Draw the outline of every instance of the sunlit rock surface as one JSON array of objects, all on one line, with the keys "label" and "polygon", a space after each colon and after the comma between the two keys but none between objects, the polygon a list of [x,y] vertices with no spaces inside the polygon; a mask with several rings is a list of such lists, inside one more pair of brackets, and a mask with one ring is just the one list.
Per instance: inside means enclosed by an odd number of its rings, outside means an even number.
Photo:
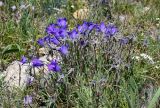
[{"label": "sunlit rock surface", "polygon": [[[13,86],[23,88],[26,86],[28,77],[31,75],[29,74],[36,74],[36,75],[40,74],[40,72],[45,74],[42,75],[47,75],[49,71],[48,70],[47,65],[42,66],[44,67],[36,68],[32,68],[31,64],[27,63],[26,63],[22,65],[23,64],[19,61],[14,61],[7,67],[6,71],[3,72],[3,76],[5,77],[4,81],[8,84],[6,85],[10,87],[15,87]],[[53,59],[50,55],[49,57],[45,55],[45,56],[38,58],[41,60],[46,64],[50,62],[49,61]]]},{"label": "sunlit rock surface", "polygon": [[10,87],[11,86],[24,87],[26,83],[27,77],[28,76],[30,75],[27,73],[27,69],[29,69],[29,64],[26,64],[22,65],[19,61],[15,61],[13,62],[8,66],[6,70],[3,74],[5,77],[5,79],[4,80],[8,83],[6,84]]}]

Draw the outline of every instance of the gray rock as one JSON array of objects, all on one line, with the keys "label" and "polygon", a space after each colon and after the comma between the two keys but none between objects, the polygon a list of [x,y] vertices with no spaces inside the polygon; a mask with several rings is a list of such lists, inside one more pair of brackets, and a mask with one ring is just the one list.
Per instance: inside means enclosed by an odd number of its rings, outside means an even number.
[{"label": "gray rock", "polygon": [[[49,72],[47,67],[46,65],[42,67],[38,68],[34,68],[34,70],[31,65],[32,64],[26,63],[22,65],[22,63],[18,61],[14,61],[7,67],[6,71],[3,72],[3,74],[4,78],[5,76],[4,81],[7,82],[7,86],[12,87],[17,87],[24,88],[26,85],[28,81],[27,82],[29,75],[30,77],[30,73],[38,75],[40,72],[44,72],[43,76],[44,74],[44,76],[48,74],[48,72]],[[54,59],[50,56],[49,57],[45,55],[45,56],[38,58],[41,60],[46,64],[48,64],[50,60]]]}]

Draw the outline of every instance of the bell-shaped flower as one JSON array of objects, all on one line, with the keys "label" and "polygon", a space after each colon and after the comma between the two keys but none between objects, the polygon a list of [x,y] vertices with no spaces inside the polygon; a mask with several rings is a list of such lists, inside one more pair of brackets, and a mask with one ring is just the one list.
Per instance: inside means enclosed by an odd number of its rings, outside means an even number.
[{"label": "bell-shaped flower", "polygon": [[56,60],[52,60],[50,64],[48,64],[48,69],[49,71],[60,72],[61,70],[61,68],[58,64]]},{"label": "bell-shaped flower", "polygon": [[57,19],[57,24],[59,27],[66,28],[67,26],[67,19],[65,18],[61,18]]},{"label": "bell-shaped flower", "polygon": [[51,42],[56,45],[59,45],[60,43],[60,41],[55,37],[51,38],[50,37],[50,42]]},{"label": "bell-shaped flower", "polygon": [[78,32],[82,34],[86,32],[88,28],[88,24],[85,20],[82,25],[78,25],[77,30],[78,28]]},{"label": "bell-shaped flower", "polygon": [[44,46],[45,43],[43,38],[39,38],[37,41],[37,42],[40,46]]},{"label": "bell-shaped flower", "polygon": [[27,63],[27,58],[24,56],[23,55],[20,62],[23,64]]},{"label": "bell-shaped flower", "polygon": [[75,28],[74,30],[73,28],[73,30],[68,33],[68,34],[71,39],[72,40],[76,39],[78,37],[78,33]]},{"label": "bell-shaped flower", "polygon": [[101,31],[101,32],[105,33],[106,31],[106,26],[104,22],[101,22],[99,26],[99,28]]},{"label": "bell-shaped flower", "polygon": [[33,96],[27,95],[25,96],[23,101],[24,105],[27,105],[32,104],[32,97]]},{"label": "bell-shaped flower", "polygon": [[68,53],[68,47],[64,45],[63,45],[59,48],[59,52],[63,55],[67,55]]},{"label": "bell-shaped flower", "polygon": [[42,61],[36,58],[32,59],[31,63],[32,61],[32,66],[35,67],[40,67],[44,65]]},{"label": "bell-shaped flower", "polygon": [[48,25],[47,29],[46,27],[46,31],[49,35],[53,34],[52,35],[56,32],[57,26],[58,25],[51,23],[53,24]]}]

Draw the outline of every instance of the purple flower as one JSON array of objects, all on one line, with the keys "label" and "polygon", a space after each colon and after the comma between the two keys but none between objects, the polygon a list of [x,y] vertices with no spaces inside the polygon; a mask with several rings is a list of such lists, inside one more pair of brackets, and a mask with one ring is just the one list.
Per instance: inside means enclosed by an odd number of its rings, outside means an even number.
[{"label": "purple flower", "polygon": [[48,69],[49,71],[53,71],[57,72],[61,71],[61,68],[58,64],[56,60],[52,60],[50,64],[48,64]]},{"label": "purple flower", "polygon": [[49,43],[50,41],[50,36],[48,36],[50,35],[46,36],[43,38],[44,42],[45,42]]},{"label": "purple flower", "polygon": [[82,25],[82,26],[85,32],[88,28],[88,22],[84,21]]},{"label": "purple flower", "polygon": [[59,29],[56,30],[58,31],[54,33],[54,36],[58,39],[60,39],[60,34]]},{"label": "purple flower", "polygon": [[127,44],[129,41],[129,39],[127,38],[122,38],[121,40],[120,38],[120,43],[123,45]]},{"label": "purple flower", "polygon": [[82,25],[78,25],[78,27],[77,27],[79,32],[82,34],[86,31],[87,31],[88,27],[88,25],[86,21],[84,21]]},{"label": "purple flower", "polygon": [[99,25],[100,30],[104,33],[106,32],[106,26],[104,22],[100,22],[102,23]]},{"label": "purple flower", "polygon": [[107,37],[110,37],[111,35],[111,29],[112,28],[108,27],[107,26],[106,31],[105,33]]},{"label": "purple flower", "polygon": [[68,53],[68,47],[64,45],[62,45],[59,49],[59,51],[62,53],[60,54],[67,55]]},{"label": "purple flower", "polygon": [[27,58],[23,56],[22,57],[20,62],[23,64],[27,62]]},{"label": "purple flower", "polygon": [[67,19],[65,18],[61,18],[57,19],[57,24],[59,27],[66,28],[67,26]]},{"label": "purple flower", "polygon": [[88,26],[88,31],[91,32],[94,28],[96,25],[94,23],[90,22],[88,22],[89,28]]},{"label": "purple flower", "polygon": [[24,98],[23,102],[25,105],[32,104],[32,96],[28,95],[27,94]]},{"label": "purple flower", "polygon": [[34,79],[34,77],[30,76],[28,76],[27,79],[26,83],[30,85],[33,81]]},{"label": "purple flower", "polygon": [[67,34],[67,33],[66,29],[60,29],[59,31],[59,35],[61,38],[65,38]]},{"label": "purple flower", "polygon": [[44,46],[44,39],[43,38],[39,38],[37,42],[40,46]]},{"label": "purple flower", "polygon": [[54,69],[55,72],[59,72],[61,69],[62,68],[58,65],[56,65]]},{"label": "purple flower", "polygon": [[85,43],[85,41],[81,40],[80,42],[80,46],[81,44],[83,46]]},{"label": "purple flower", "polygon": [[74,29],[68,33],[71,39],[73,40],[77,38],[78,36],[78,31],[77,33],[76,29]]},{"label": "purple flower", "polygon": [[83,27],[81,25],[77,25],[79,26],[77,27],[79,32],[82,33],[83,31]]},{"label": "purple flower", "polygon": [[101,30],[99,25],[97,24],[95,24],[95,28],[96,32],[100,32]]},{"label": "purple flower", "polygon": [[44,65],[42,61],[36,58],[32,59],[32,66],[35,67],[39,67]]},{"label": "purple flower", "polygon": [[115,35],[118,31],[117,27],[113,26],[111,28],[111,33],[110,31],[111,35]]},{"label": "purple flower", "polygon": [[50,37],[50,42],[51,42],[56,45],[59,45],[60,44],[59,40],[55,37],[51,38]]},{"label": "purple flower", "polygon": [[56,32],[57,26],[56,24],[52,24],[48,25],[48,27],[46,28],[46,32],[50,35],[52,34],[52,35]]},{"label": "purple flower", "polygon": [[85,40],[80,40],[80,42],[79,42],[81,46],[85,46],[89,43]]},{"label": "purple flower", "polygon": [[108,26],[107,24],[106,32],[105,32],[107,36],[111,36],[115,35],[118,31],[117,27],[113,25],[109,24]]}]

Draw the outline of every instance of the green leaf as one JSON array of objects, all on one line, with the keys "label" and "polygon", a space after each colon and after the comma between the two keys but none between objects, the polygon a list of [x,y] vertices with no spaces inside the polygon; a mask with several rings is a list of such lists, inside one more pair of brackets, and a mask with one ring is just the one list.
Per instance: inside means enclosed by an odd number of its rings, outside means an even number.
[{"label": "green leaf", "polygon": [[148,108],[155,108],[156,102],[157,102],[159,97],[160,97],[160,88],[159,88],[153,97],[148,106]]},{"label": "green leaf", "polygon": [[129,108],[134,108],[133,103],[132,105],[131,97],[130,99],[129,95],[126,90],[122,89],[122,93],[123,92],[128,104]]},{"label": "green leaf", "polygon": [[7,46],[3,49],[2,54],[3,55],[10,53],[19,52],[21,51],[21,49],[19,45],[17,44],[11,44]]}]

